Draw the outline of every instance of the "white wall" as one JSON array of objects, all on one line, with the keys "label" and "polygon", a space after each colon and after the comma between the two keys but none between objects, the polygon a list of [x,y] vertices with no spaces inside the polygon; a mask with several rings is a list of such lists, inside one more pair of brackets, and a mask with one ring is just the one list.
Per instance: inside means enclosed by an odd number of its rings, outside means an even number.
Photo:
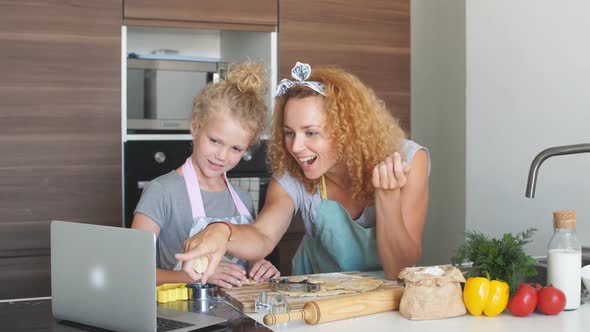
[{"label": "white wall", "polygon": [[444,1],[419,0],[411,2],[411,29],[412,33],[411,48],[412,59],[411,78],[411,99],[412,111],[411,128],[412,138],[428,148],[432,159],[432,168],[430,178],[430,194],[429,211],[423,238],[423,257],[419,264],[430,265],[448,261],[458,244],[462,242],[465,224],[465,37],[464,2],[460,0]]},{"label": "white wall", "polygon": [[[445,67],[454,67],[464,62],[465,82],[464,114],[459,111],[449,112],[452,106],[444,95],[431,92],[445,87],[440,82],[453,82],[460,71],[438,70],[435,74],[443,76],[429,81],[417,80],[432,64],[421,67],[412,65],[412,136],[433,149],[433,169],[442,168],[441,172],[448,174],[442,182],[443,187],[453,186],[456,181],[465,181],[464,207],[459,201],[443,206],[432,204],[428,222],[432,224],[449,224],[454,230],[457,220],[444,220],[449,215],[457,215],[464,208],[466,229],[480,231],[496,237],[505,232],[519,232],[531,226],[538,228],[534,241],[527,249],[531,255],[543,255],[552,232],[552,210],[573,209],[578,212],[578,233],[585,246],[590,246],[590,154],[554,157],[546,161],[540,169],[535,199],[526,199],[524,194],[529,166],[535,155],[542,150],[552,146],[590,142],[590,0],[553,1],[545,0],[468,0],[462,0],[465,10],[465,59],[445,56],[457,46],[452,43],[432,54],[411,53],[413,61],[425,56]],[[436,122],[441,109],[438,105],[454,119],[447,119],[446,123],[465,121],[465,139],[464,146],[431,128],[438,124],[423,125],[423,121]],[[438,17],[448,15],[432,0],[413,0],[412,5],[412,19],[423,17],[425,10]],[[433,179],[431,200],[445,199],[449,193],[433,186],[442,184]],[[448,244],[434,243],[434,248],[429,248],[423,260],[428,260],[431,254],[448,249]],[[450,159],[436,154],[460,154],[463,148],[465,159],[449,165]],[[412,31],[412,43],[425,38],[417,28]],[[448,29],[458,24],[451,19],[446,18]],[[455,167],[466,171],[457,177]],[[414,102],[423,98],[432,99],[427,102]],[[443,242],[455,242],[454,238],[445,238]],[[448,130],[452,128],[443,122],[443,128]],[[444,151],[435,151],[441,146],[446,147]],[[425,238],[433,231],[427,228]]]},{"label": "white wall", "polygon": [[179,29],[163,28],[153,28],[135,27],[127,27],[127,48],[128,52],[134,52],[138,54],[149,54],[153,51],[164,49],[177,50],[179,55],[186,56],[194,56],[214,58],[221,58],[220,43],[220,30],[214,30]]},{"label": "white wall", "polygon": [[470,0],[466,2],[467,116],[467,198],[466,223],[468,229],[478,229],[487,233],[498,234],[504,231],[520,231],[530,225],[540,229],[535,241],[529,248],[535,255],[544,253],[552,231],[552,211],[559,209],[575,209],[578,213],[578,227],[585,244],[590,246],[590,154],[556,157],[547,161],[540,170],[536,196],[533,200],[524,197],[525,182],[530,162],[538,152],[550,146],[590,142],[590,2],[586,0],[553,1],[545,0],[496,1]]},{"label": "white wall", "polygon": [[269,111],[273,110],[273,98],[277,84],[276,74],[271,73],[278,73],[277,44],[277,32],[272,32],[268,33],[258,32],[230,31],[221,31],[221,57],[228,62],[239,62],[249,60],[257,61],[263,63],[267,66],[269,83],[269,87],[265,98],[267,107]]}]

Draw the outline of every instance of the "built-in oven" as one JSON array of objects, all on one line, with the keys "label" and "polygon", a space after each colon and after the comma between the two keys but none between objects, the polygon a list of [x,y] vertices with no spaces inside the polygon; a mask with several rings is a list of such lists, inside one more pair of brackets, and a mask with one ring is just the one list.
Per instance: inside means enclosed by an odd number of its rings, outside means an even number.
[{"label": "built-in oven", "polygon": [[[130,227],[132,222],[134,210],[146,185],[152,180],[181,166],[192,152],[192,140],[170,140],[148,141],[142,140],[140,141],[127,141],[124,145],[124,201],[125,223],[126,227]],[[266,153],[265,145],[261,144],[246,158],[242,159],[238,165],[228,173],[228,177],[233,186],[238,186],[251,194],[256,212],[260,209],[264,201],[267,186],[270,176],[265,163]]]},{"label": "built-in oven", "polygon": [[201,59],[202,61],[190,60],[192,61],[151,58],[143,58],[137,55],[131,55],[127,60],[126,94],[127,98],[127,133],[132,134],[157,133],[187,133],[194,99],[208,83],[217,82],[225,77],[227,69],[227,63],[213,60]]}]

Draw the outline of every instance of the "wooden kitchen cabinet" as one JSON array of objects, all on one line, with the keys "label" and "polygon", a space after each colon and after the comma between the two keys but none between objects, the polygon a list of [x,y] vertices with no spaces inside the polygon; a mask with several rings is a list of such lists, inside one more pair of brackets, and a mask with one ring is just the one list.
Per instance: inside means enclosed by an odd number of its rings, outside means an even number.
[{"label": "wooden kitchen cabinet", "polygon": [[[308,63],[313,67],[328,65],[341,67],[356,75],[366,84],[384,101],[388,108],[400,121],[403,128],[410,135],[410,0],[280,0],[279,13],[279,79],[291,77],[290,72],[296,61]],[[297,227],[302,222],[294,218],[290,228],[275,249],[280,271],[284,275],[291,274],[291,259],[297,249],[303,235],[303,229]]]},{"label": "wooden kitchen cabinet", "polygon": [[409,134],[410,122],[410,0],[280,0],[279,13],[279,79],[290,76],[290,71],[296,61],[309,63],[313,67],[322,65],[334,65],[342,67],[359,77],[363,82],[373,89],[386,104],[390,111],[401,120],[401,124]]},{"label": "wooden kitchen cabinet", "polygon": [[266,258],[269,260],[277,267],[283,276],[292,275],[292,259],[298,248],[305,233],[305,229],[300,216],[296,215],[293,218],[286,232],[277,245],[274,250],[271,258]]},{"label": "wooden kitchen cabinet", "polygon": [[55,219],[116,226],[122,226],[121,115],[121,46],[122,0],[80,1],[51,0],[47,1],[0,1],[0,111],[0,260],[0,299],[50,295],[50,222]]},{"label": "wooden kitchen cabinet", "polygon": [[124,17],[126,25],[171,27],[184,28],[198,28],[228,30],[263,31],[275,31],[278,18],[278,0],[202,0],[198,1],[188,0],[173,0],[169,1],[151,0],[124,0]]}]

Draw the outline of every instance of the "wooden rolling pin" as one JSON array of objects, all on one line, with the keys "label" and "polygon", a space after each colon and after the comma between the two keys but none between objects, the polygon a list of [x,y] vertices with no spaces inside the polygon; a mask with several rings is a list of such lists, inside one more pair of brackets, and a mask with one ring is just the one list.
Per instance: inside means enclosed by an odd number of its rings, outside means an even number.
[{"label": "wooden rolling pin", "polygon": [[263,318],[263,322],[269,326],[290,321],[303,319],[308,324],[315,325],[315,324],[379,313],[398,309],[404,289],[403,287],[395,287],[395,288],[376,291],[354,295],[328,299],[307,302],[302,309],[292,311],[285,313],[272,313],[266,314]]}]

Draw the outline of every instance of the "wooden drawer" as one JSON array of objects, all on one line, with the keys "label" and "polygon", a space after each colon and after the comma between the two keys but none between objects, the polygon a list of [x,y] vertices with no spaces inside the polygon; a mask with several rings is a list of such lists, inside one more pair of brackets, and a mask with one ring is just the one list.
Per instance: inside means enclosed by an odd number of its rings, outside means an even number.
[{"label": "wooden drawer", "polygon": [[199,1],[185,0],[172,0],[168,1],[150,0],[125,0],[124,5],[124,19],[126,25],[162,26],[173,27],[186,27],[257,31],[275,31],[278,20],[278,0],[251,0],[247,1],[235,0],[203,0]]},{"label": "wooden drawer", "polygon": [[45,255],[26,257],[12,257],[10,258],[0,257],[0,282],[2,286],[0,289],[0,300],[19,298],[24,298],[43,297],[51,295],[50,262],[49,252],[48,251],[43,254]]}]

